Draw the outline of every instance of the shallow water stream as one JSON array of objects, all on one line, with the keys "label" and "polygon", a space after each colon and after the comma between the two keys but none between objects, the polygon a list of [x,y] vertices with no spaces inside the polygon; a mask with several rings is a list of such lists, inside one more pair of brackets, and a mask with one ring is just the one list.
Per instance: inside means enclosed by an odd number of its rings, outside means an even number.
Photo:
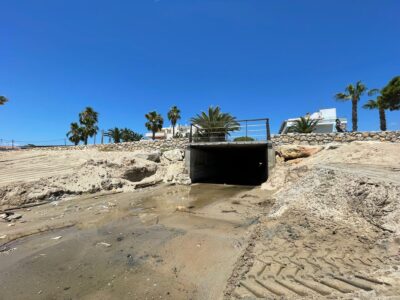
[{"label": "shallow water stream", "polygon": [[[62,218],[78,219],[76,226],[32,235],[7,244],[9,251],[0,254],[0,299],[195,299],[214,299],[221,296],[226,281],[238,256],[242,252],[247,228],[252,221],[234,213],[234,210],[223,210],[231,208],[233,199],[240,193],[251,189],[251,187],[215,185],[206,184],[189,187],[163,187],[144,192],[126,193],[101,197],[101,201],[95,197],[88,200],[74,199],[55,207],[53,212],[63,211]],[[27,214],[28,222],[17,226],[32,226],[36,222],[33,216],[31,222]],[[34,216],[34,212],[46,211],[46,207],[38,207],[29,212]],[[48,208],[49,220],[53,208]],[[100,204],[108,208],[96,209]],[[42,214],[40,219],[46,218],[46,214]]]}]

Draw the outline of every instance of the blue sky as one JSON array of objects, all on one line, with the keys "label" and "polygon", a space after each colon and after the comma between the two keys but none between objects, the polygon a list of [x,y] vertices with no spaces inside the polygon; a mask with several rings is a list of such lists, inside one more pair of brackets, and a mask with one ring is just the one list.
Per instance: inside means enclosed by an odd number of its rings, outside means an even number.
[{"label": "blue sky", "polygon": [[[187,123],[192,116],[211,105],[217,105],[241,119],[250,118],[271,117],[273,133],[277,131],[282,120],[289,117],[294,117],[323,108],[337,107],[340,116],[351,118],[351,104],[334,102],[333,95],[343,90],[347,84],[361,80],[370,88],[380,88],[393,77],[400,74],[400,25],[399,20],[400,0],[334,0],[330,1],[310,0],[225,0],[134,0],[130,1],[48,0],[0,0],[1,21],[0,32],[0,94],[10,98],[10,102],[0,108],[0,138],[31,141],[63,139],[71,121],[77,120],[78,113],[86,106],[93,106],[100,114],[100,128],[127,127],[144,133],[144,113],[154,109],[166,116],[169,107],[176,104],[182,109],[183,123]],[[366,111],[360,108],[359,125],[360,130],[379,130],[378,111]],[[400,129],[400,112],[388,112],[388,129]]]}]

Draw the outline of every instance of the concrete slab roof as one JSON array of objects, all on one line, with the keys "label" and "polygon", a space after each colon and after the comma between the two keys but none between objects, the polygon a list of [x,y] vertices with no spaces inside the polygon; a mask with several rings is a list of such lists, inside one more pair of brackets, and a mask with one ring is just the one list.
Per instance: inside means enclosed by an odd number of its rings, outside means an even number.
[{"label": "concrete slab roof", "polygon": [[201,142],[193,143],[189,144],[189,147],[196,148],[226,148],[237,147],[241,148],[246,147],[270,147],[272,146],[272,142],[268,141],[239,141],[235,142],[231,141],[226,141],[224,142]]}]

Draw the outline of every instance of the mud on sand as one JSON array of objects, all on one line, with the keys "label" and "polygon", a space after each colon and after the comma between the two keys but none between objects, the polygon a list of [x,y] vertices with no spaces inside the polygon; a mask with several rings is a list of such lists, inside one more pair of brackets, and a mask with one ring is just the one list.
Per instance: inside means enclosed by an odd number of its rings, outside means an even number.
[{"label": "mud on sand", "polygon": [[[244,249],[251,229],[257,221],[253,205],[241,203],[254,188],[248,187],[213,185],[194,185],[190,186],[160,186],[137,191],[113,194],[95,194],[67,199],[40,206],[14,211],[23,214],[22,218],[10,223],[0,223],[0,235],[7,235],[0,242],[0,285],[2,289],[0,299],[58,299],[62,298],[89,299],[220,299],[235,262]],[[250,200],[259,202],[256,191]]]}]

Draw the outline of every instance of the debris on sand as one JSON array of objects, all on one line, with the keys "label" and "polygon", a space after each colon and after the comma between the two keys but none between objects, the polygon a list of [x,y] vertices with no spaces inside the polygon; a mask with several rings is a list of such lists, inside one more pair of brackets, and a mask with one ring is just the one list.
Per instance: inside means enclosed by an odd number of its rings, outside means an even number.
[{"label": "debris on sand", "polygon": [[186,206],[182,206],[181,205],[177,206],[175,210],[179,212],[188,212],[189,210]]},{"label": "debris on sand", "polygon": [[221,213],[237,213],[237,210],[233,209],[229,210],[221,210]]},{"label": "debris on sand", "polygon": [[7,212],[0,214],[0,218],[6,221],[6,222],[10,222],[22,218],[22,215],[20,214],[15,213],[8,211]]},{"label": "debris on sand", "polygon": [[113,246],[111,244],[104,242],[100,242],[96,244],[98,246],[109,247]]}]

